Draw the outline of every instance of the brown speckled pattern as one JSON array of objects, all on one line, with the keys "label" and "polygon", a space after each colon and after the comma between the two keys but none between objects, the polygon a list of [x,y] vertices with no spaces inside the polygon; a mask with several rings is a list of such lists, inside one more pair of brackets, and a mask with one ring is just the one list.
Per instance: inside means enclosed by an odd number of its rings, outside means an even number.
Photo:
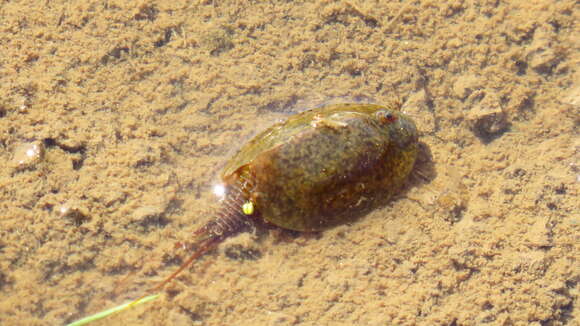
[{"label": "brown speckled pattern", "polygon": [[[255,204],[257,213],[266,221],[283,228],[302,231],[320,230],[350,221],[362,213],[389,199],[404,181],[412,169],[417,151],[417,136],[414,122],[396,110],[377,105],[349,104],[338,104],[315,109],[293,116],[284,123],[276,125],[257,136],[236,154],[225,168],[225,180],[232,180],[232,176],[251,175],[254,187],[249,196]],[[394,122],[381,122],[375,114],[378,110],[390,112],[397,117]]]}]

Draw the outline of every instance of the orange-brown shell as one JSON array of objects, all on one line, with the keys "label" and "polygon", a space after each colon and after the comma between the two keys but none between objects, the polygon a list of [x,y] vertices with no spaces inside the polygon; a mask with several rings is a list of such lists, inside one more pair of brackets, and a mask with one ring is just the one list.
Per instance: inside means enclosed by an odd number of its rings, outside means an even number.
[{"label": "orange-brown shell", "polygon": [[417,132],[413,121],[396,109],[370,104],[336,104],[322,107],[300,113],[265,130],[250,141],[228,162],[222,174],[223,181],[229,186],[243,185],[245,196],[253,203],[257,215],[266,221],[282,228],[301,231],[316,231],[347,222],[387,200],[398,190],[412,169],[417,153]]}]

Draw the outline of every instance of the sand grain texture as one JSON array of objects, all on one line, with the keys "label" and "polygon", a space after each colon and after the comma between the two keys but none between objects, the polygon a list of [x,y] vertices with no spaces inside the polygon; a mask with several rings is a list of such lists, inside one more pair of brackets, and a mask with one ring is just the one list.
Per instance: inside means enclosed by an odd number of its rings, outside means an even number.
[{"label": "sand grain texture", "polygon": [[[174,248],[176,242],[186,242],[194,230],[208,220],[216,203],[210,188],[229,156],[255,133],[287,115],[330,100],[344,99],[385,103],[399,97],[418,122],[423,141],[433,155],[434,178],[428,182],[410,182],[400,197],[351,225],[334,228],[317,237],[291,239],[270,234],[243,235],[228,241],[168,286],[162,298],[94,325],[580,325],[578,290],[580,143],[578,135],[580,103],[579,7],[576,1],[350,1],[303,2],[177,1],[9,1],[0,6],[0,325],[61,325],[136,297],[175,268],[188,253]],[[37,152],[26,154],[30,144],[40,144]]]}]

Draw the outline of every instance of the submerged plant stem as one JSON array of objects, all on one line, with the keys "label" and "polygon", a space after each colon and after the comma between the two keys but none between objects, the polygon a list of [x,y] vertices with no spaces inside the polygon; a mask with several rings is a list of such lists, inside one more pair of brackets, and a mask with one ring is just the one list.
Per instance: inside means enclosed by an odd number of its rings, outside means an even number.
[{"label": "submerged plant stem", "polygon": [[67,326],[80,326],[89,324],[91,322],[99,320],[109,316],[113,314],[126,309],[130,307],[145,303],[153,300],[157,298],[160,294],[153,294],[155,295],[150,295],[142,298],[135,301],[128,302],[118,306],[102,311],[90,316],[85,317],[81,319],[66,325]]}]

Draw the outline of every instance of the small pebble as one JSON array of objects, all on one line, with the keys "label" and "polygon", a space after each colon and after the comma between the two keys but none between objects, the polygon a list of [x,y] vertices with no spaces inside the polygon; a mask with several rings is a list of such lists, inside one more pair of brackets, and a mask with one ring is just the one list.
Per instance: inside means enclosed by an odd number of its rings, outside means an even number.
[{"label": "small pebble", "polygon": [[43,159],[45,150],[43,142],[38,141],[26,143],[20,145],[16,147],[14,151],[14,155],[12,160],[12,164],[16,169],[20,170],[32,167],[37,164]]},{"label": "small pebble", "polygon": [[69,218],[74,224],[79,225],[89,220],[89,217],[85,209],[81,206],[79,202],[75,200],[69,200],[56,209],[61,217]]},{"label": "small pebble", "polygon": [[483,101],[473,108],[472,108],[467,117],[468,122],[473,132],[481,139],[486,142],[488,142],[496,138],[509,129],[510,124],[505,113],[500,106],[499,101],[492,97],[486,96]]}]

